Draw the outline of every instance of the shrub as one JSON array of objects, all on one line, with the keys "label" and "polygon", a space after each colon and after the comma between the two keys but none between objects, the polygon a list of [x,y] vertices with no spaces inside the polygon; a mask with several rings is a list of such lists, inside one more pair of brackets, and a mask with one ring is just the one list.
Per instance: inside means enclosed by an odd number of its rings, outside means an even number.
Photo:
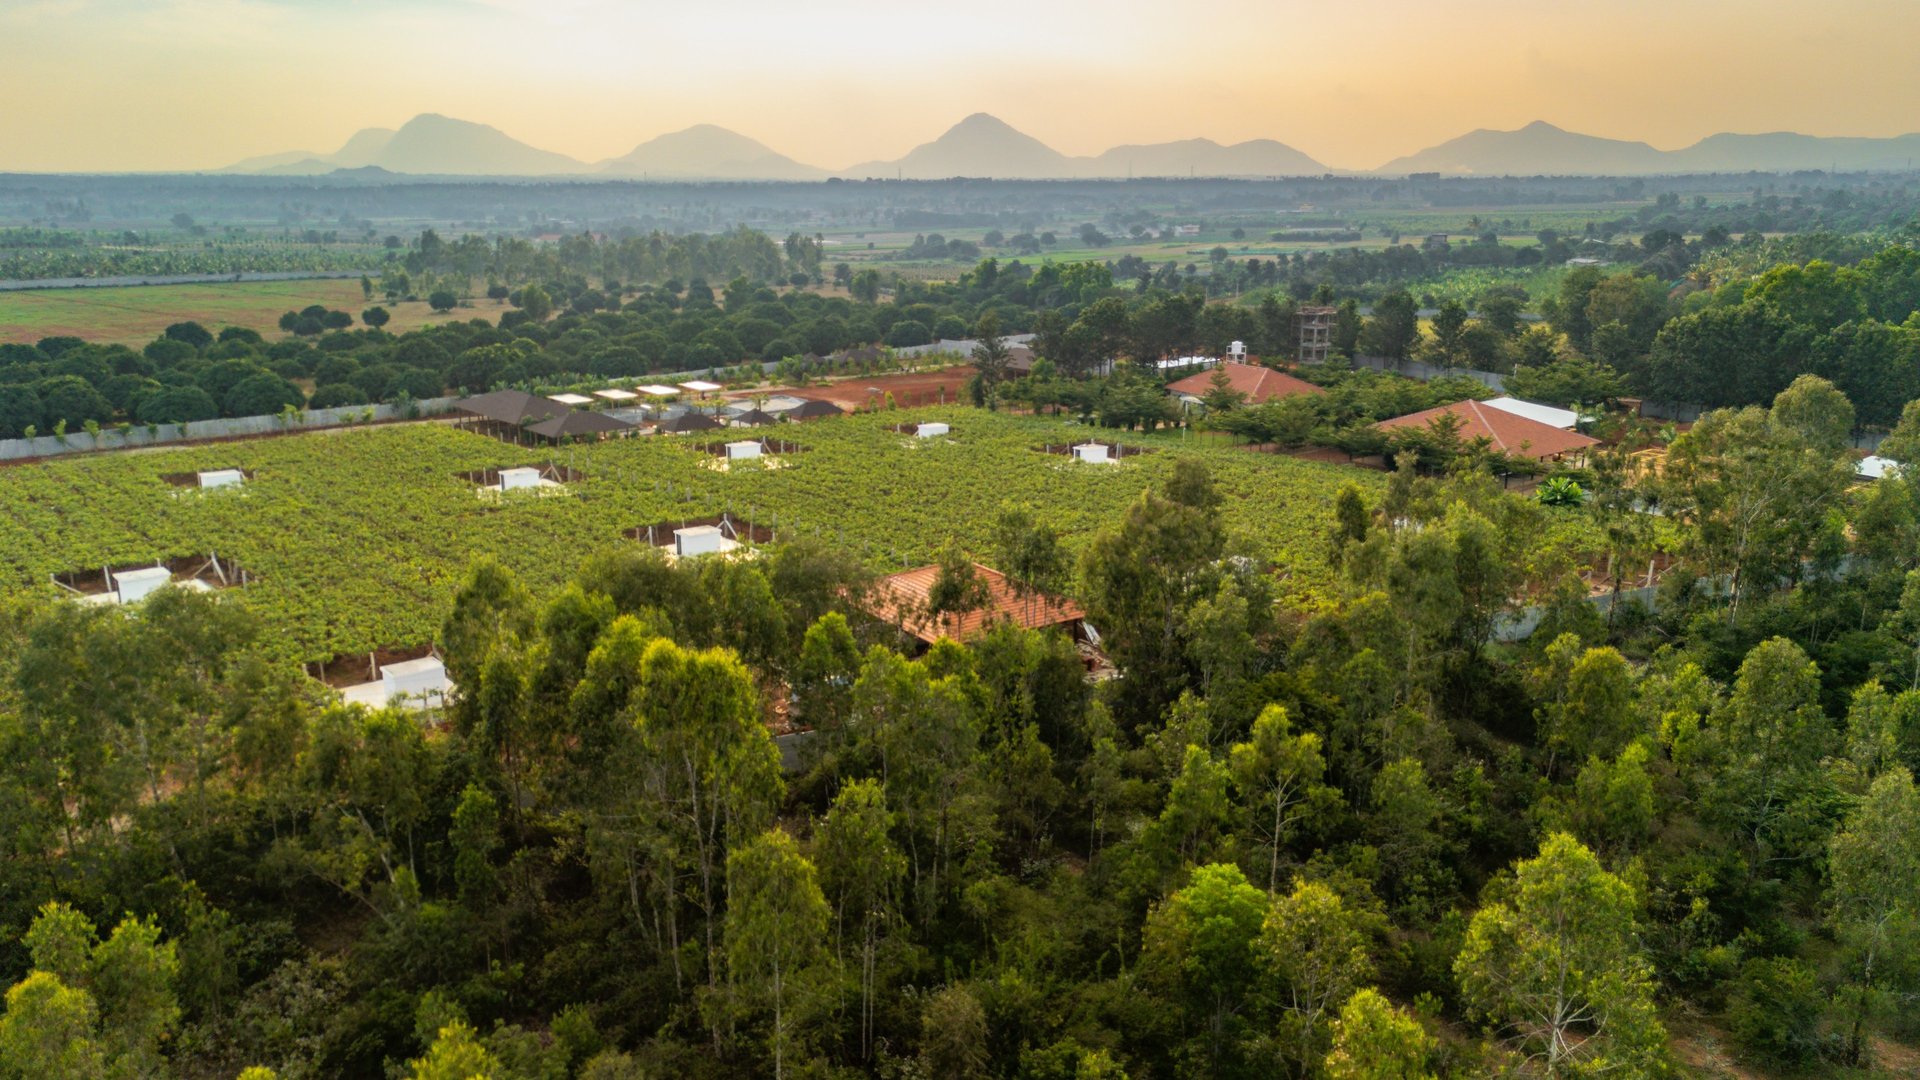
[{"label": "shrub", "polygon": [[0,387],[0,437],[9,438],[24,437],[26,430],[41,424],[44,419],[44,408],[39,394],[30,387],[11,385]]},{"label": "shrub", "polygon": [[362,405],[367,402],[367,396],[363,390],[349,383],[337,383],[318,387],[308,404],[311,409],[326,409]]},{"label": "shrub", "polygon": [[1819,1028],[1826,1003],[1813,971],[1807,964],[1792,958],[1759,958],[1742,965],[1728,1008],[1729,1029],[1744,1053],[1755,1062],[1774,1067],[1797,1068],[1812,1063],[1819,1051]]},{"label": "shrub", "polygon": [[289,405],[298,408],[304,405],[305,398],[298,388],[282,377],[269,373],[262,373],[250,377],[235,385],[225,397],[223,404],[226,416],[239,416],[276,415]]},{"label": "shrub", "polygon": [[113,413],[112,405],[99,391],[78,376],[62,376],[44,381],[36,388],[40,394],[48,422],[57,424],[64,422],[67,427],[79,427],[89,420],[100,421],[111,420]]},{"label": "shrub", "polygon": [[137,418],[144,424],[174,424],[213,419],[219,417],[219,409],[213,398],[198,386],[162,387],[145,395],[139,400],[136,411]]},{"label": "shrub", "polygon": [[929,344],[932,340],[931,333],[926,325],[916,320],[909,319],[897,322],[888,331],[884,343],[893,347],[905,347]]}]

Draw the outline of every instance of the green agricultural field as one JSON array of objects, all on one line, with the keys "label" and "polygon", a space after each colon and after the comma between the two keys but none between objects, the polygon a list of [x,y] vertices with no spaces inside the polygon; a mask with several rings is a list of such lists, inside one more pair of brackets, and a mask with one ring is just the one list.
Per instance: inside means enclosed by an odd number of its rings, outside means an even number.
[{"label": "green agricultural field", "polygon": [[[856,415],[775,429],[808,448],[773,467],[746,463],[724,472],[688,438],[652,437],[554,450],[518,448],[442,424],[423,424],[317,433],[192,449],[98,455],[9,468],[0,484],[0,594],[56,596],[53,574],[214,552],[259,578],[239,595],[265,615],[290,657],[302,659],[430,640],[473,560],[492,555],[540,590],[561,582],[592,551],[620,543],[627,528],[701,518],[728,509],[786,535],[815,534],[858,552],[877,570],[928,561],[951,537],[988,559],[993,520],[1004,504],[1024,504],[1062,531],[1076,550],[1186,453],[1206,458],[1225,497],[1228,528],[1276,562],[1290,589],[1305,592],[1328,580],[1322,553],[1334,492],[1347,480],[1378,487],[1378,473],[1188,442],[1178,435],[1118,436],[1119,441],[1157,450],[1121,465],[1088,465],[1032,449],[1089,437],[1090,429],[1058,421],[950,408]],[[552,461],[585,474],[563,494],[481,497],[462,472]],[[169,486],[161,475],[223,467],[254,470],[244,489],[206,492]],[[925,442],[886,430],[906,417],[950,420],[952,438]]]},{"label": "green agricultural field", "polygon": [[[368,306],[358,280],[315,279],[272,282],[227,282],[199,284],[56,289],[0,292],[0,343],[31,343],[47,336],[72,336],[95,342],[142,345],[160,334],[169,324],[195,320],[212,329],[230,325],[252,328],[271,338],[279,336],[277,321],[282,313],[315,304],[347,311],[356,317]],[[497,318],[500,302],[481,300],[442,316],[421,302],[386,305],[394,317],[387,329],[396,333],[434,322],[477,317]]]}]

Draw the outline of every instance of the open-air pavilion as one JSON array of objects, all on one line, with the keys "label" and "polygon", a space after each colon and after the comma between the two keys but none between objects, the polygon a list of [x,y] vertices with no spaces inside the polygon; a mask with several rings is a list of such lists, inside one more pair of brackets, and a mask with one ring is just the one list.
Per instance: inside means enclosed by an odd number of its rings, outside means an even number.
[{"label": "open-air pavilion", "polygon": [[529,434],[554,443],[598,439],[623,436],[638,431],[636,425],[599,413],[587,411],[572,411],[564,415],[529,426],[525,429]]}]

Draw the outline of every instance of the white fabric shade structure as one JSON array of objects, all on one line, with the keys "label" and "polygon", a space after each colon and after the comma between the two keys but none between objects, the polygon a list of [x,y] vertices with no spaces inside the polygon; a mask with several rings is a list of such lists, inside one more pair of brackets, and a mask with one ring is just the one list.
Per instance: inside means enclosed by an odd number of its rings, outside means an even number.
[{"label": "white fabric shade structure", "polygon": [[562,394],[551,395],[550,400],[570,406],[589,405],[593,403],[593,398],[577,394],[566,393]]},{"label": "white fabric shade structure", "polygon": [[1855,474],[1860,477],[1877,480],[1900,468],[1899,463],[1891,459],[1870,454],[1856,462]]},{"label": "white fabric shade structure", "polygon": [[605,389],[592,392],[594,396],[608,401],[621,402],[631,401],[637,399],[639,395],[631,391],[620,389]]},{"label": "white fabric shade structure", "polygon": [[1579,421],[1578,414],[1572,410],[1564,409],[1510,397],[1500,397],[1482,401],[1483,405],[1563,430],[1573,430]]},{"label": "white fabric shade structure", "polygon": [[710,393],[724,389],[723,385],[703,380],[692,380],[680,384],[681,388],[698,393]]},{"label": "white fabric shade structure", "polygon": [[680,389],[672,386],[657,384],[646,384],[636,388],[642,394],[659,397],[670,397],[681,393]]}]

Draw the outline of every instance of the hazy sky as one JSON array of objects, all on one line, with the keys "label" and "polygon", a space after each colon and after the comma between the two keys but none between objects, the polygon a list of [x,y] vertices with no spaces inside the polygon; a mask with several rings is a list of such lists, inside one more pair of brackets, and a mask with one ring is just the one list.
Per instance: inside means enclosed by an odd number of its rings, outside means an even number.
[{"label": "hazy sky", "polygon": [[703,121],[730,127],[803,161],[832,168],[901,154],[972,111],[988,111],[1067,153],[1092,154],[1112,145],[1205,135],[1224,142],[1273,137],[1336,167],[1366,168],[1477,127],[1513,128],[1538,118],[1584,132],[1677,147],[1719,130],[1886,136],[1920,129],[1920,0],[951,0],[113,0],[0,0],[0,170],[198,169],[278,150],[334,151],[353,131],[432,111],[491,124],[526,142],[593,162],[619,154],[652,136]]}]

